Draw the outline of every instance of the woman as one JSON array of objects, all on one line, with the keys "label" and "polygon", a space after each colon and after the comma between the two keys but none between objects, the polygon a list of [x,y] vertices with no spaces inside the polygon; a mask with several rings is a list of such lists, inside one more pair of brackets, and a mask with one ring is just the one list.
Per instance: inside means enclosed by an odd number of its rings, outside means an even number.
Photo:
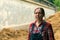
[{"label": "woman", "polygon": [[29,27],[29,31],[28,40],[54,40],[54,36],[51,24],[47,22],[42,18],[45,17],[45,13],[43,8],[36,8],[34,11],[35,18],[35,22],[31,23]]}]

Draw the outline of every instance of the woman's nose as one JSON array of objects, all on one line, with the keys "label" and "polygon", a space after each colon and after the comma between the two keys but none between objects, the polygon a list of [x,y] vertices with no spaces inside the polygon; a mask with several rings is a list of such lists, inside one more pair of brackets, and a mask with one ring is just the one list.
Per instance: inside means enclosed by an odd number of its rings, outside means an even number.
[{"label": "woman's nose", "polygon": [[37,17],[39,15],[37,12]]}]

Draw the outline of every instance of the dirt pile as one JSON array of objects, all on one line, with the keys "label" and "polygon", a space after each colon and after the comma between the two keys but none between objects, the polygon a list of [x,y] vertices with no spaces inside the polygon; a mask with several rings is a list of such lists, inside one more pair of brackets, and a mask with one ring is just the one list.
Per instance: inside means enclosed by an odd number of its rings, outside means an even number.
[{"label": "dirt pile", "polygon": [[51,16],[47,19],[48,21],[48,23],[49,21],[52,25],[54,31],[55,37],[56,40],[60,40],[60,12],[56,12],[58,13],[54,13],[56,14]]},{"label": "dirt pile", "polygon": [[27,40],[27,36],[28,34],[27,30],[18,30],[7,28],[8,29],[4,28],[1,32],[0,30],[0,40]]}]

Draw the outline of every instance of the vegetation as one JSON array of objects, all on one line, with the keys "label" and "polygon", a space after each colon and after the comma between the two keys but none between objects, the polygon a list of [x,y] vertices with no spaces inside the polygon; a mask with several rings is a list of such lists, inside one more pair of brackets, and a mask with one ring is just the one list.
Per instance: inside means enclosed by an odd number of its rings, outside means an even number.
[{"label": "vegetation", "polygon": [[55,0],[53,1],[56,6],[57,6],[57,10],[60,11],[60,0]]}]

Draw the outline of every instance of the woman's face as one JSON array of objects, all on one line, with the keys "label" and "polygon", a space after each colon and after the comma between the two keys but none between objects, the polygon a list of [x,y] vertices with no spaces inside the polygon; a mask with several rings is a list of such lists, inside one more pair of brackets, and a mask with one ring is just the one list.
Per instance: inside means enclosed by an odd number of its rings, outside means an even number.
[{"label": "woman's face", "polygon": [[34,12],[35,19],[37,19],[38,20],[43,18],[43,14],[42,14],[40,9],[36,9]]}]

